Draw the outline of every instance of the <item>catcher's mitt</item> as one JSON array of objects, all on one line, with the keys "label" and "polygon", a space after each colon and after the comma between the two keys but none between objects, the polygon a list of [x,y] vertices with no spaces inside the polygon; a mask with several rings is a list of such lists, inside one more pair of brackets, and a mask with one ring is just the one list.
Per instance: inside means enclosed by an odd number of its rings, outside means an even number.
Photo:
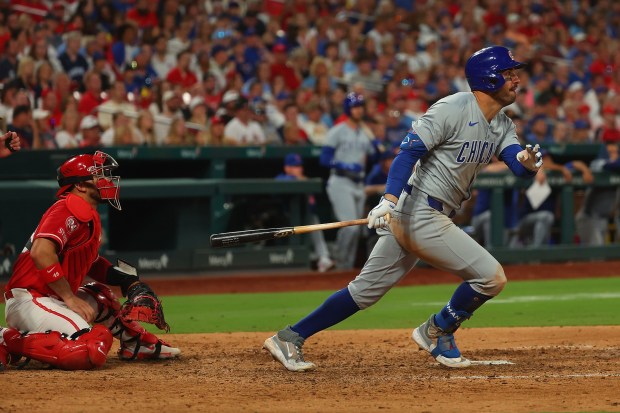
[{"label": "catcher's mitt", "polygon": [[153,324],[160,329],[169,332],[170,328],[168,324],[165,320],[162,304],[158,297],[148,285],[143,282],[139,281],[128,288],[127,293],[127,300],[122,306],[119,316],[123,319],[129,321],[139,321]]}]

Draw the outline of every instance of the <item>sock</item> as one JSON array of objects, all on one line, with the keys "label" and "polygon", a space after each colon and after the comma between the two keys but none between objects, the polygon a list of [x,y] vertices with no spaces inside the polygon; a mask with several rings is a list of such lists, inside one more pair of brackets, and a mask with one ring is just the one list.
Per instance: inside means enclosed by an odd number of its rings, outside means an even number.
[{"label": "sock", "polygon": [[341,290],[337,291],[324,301],[325,302],[310,314],[291,327],[292,330],[296,332],[305,339],[346,319],[360,310],[346,287]]},{"label": "sock", "polygon": [[476,292],[469,283],[464,282],[456,289],[452,297],[448,303],[439,313],[435,315],[435,324],[444,331],[450,333],[456,331],[463,321],[470,318],[475,310],[479,308],[485,302],[493,297]]}]

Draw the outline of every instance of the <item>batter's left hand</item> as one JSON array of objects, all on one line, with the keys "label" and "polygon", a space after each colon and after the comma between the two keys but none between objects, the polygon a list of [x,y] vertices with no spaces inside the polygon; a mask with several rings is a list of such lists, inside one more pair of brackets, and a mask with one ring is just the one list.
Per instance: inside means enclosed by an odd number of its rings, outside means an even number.
[{"label": "batter's left hand", "polygon": [[543,160],[542,153],[539,152],[539,146],[537,143],[532,149],[532,145],[528,144],[525,150],[520,151],[517,155],[517,160],[526,168],[532,171],[537,171],[543,165]]},{"label": "batter's left hand", "polygon": [[394,210],[396,206],[395,202],[390,201],[384,197],[382,197],[378,205],[371,210],[368,215],[368,225],[367,223],[369,229],[378,228],[387,228],[389,221],[389,214]]}]

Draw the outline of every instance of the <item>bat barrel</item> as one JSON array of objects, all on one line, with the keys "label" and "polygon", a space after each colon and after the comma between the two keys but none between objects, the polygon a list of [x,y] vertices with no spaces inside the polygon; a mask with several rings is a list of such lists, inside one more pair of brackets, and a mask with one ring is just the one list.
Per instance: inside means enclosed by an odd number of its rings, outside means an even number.
[{"label": "bat barrel", "polygon": [[288,236],[294,233],[293,227],[289,227],[283,228],[260,229],[214,234],[210,236],[210,245],[215,248],[219,248],[230,247],[247,243],[265,241]]}]

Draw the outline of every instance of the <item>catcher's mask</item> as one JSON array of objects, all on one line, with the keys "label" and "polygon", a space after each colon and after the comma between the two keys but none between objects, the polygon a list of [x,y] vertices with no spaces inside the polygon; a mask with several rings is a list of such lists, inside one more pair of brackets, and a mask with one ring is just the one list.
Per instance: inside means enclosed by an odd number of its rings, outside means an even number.
[{"label": "catcher's mask", "polygon": [[88,181],[97,178],[96,183],[101,199],[106,200],[116,209],[121,210],[119,198],[120,176],[116,176],[112,175],[114,169],[118,168],[118,163],[109,155],[101,151],[97,151],[93,154],[83,154],[72,157],[61,165],[57,171],[57,180],[60,187],[55,196],[59,197],[73,188],[76,183]]}]

